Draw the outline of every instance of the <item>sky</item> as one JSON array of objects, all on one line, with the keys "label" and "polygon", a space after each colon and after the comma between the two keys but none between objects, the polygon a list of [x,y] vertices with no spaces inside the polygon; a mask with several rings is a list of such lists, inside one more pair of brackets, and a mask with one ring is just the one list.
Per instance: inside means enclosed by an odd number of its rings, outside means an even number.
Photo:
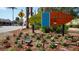
[{"label": "sky", "polygon": [[[13,21],[12,16],[12,9],[5,7],[0,7],[0,18],[5,19],[11,19],[9,20]],[[14,10],[14,18],[15,20],[16,16],[17,18],[19,13],[22,9],[24,13],[26,12],[25,9],[25,7],[15,7],[18,8]],[[33,12],[37,12],[37,11],[39,7],[33,7]],[[76,11],[78,14],[79,16],[79,8],[78,8],[73,11]],[[25,19],[25,16],[24,17]]]},{"label": "sky", "polygon": [[[12,10],[6,7],[0,7],[0,18],[5,19],[11,19],[9,20],[13,21],[12,18]],[[18,8],[14,10],[14,18],[15,20],[16,16],[17,18],[19,13],[22,9],[25,14],[25,7],[15,7]],[[36,11],[37,13],[38,7],[34,7],[33,10],[34,13]]]}]

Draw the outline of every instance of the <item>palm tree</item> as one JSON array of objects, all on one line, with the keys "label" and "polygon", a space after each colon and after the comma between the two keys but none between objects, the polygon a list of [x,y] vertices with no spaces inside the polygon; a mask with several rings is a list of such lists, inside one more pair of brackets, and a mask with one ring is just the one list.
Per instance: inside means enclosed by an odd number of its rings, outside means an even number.
[{"label": "palm tree", "polygon": [[33,16],[33,8],[31,6],[30,9],[31,16]]},{"label": "palm tree", "polygon": [[30,7],[26,7],[25,10],[26,8],[26,23],[27,21],[26,25],[27,23],[26,27],[29,28],[29,10],[32,17],[33,15],[32,9],[34,8]]},{"label": "palm tree", "polygon": [[[32,17],[33,15],[33,9],[34,8],[30,7],[30,13]],[[34,29],[34,24],[32,24],[32,32],[34,33],[35,32]]]},{"label": "palm tree", "polygon": [[29,7],[24,8],[26,9],[26,23],[27,21],[26,25],[27,23],[26,27],[29,28]]},{"label": "palm tree", "polygon": [[12,20],[14,20],[14,9],[16,9],[16,7],[9,7],[7,8],[12,9]]}]

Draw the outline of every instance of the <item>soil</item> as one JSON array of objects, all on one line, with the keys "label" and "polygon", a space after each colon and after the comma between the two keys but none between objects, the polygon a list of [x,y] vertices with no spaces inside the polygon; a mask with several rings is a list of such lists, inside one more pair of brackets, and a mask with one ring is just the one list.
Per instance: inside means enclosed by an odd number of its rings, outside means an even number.
[{"label": "soil", "polygon": [[[44,33],[39,30],[35,30],[35,34],[34,32],[33,34],[31,29],[23,29],[24,30],[9,31],[11,32],[1,33],[0,36],[0,51],[79,51],[79,47],[75,45],[70,45],[70,43],[74,43],[70,40],[66,40],[61,34],[53,33]],[[31,40],[31,42],[29,43],[25,43],[24,38],[24,37],[27,33],[28,34]],[[53,37],[55,36],[55,41],[56,42],[52,42],[50,38],[45,38],[47,34],[47,36],[50,35]],[[50,48],[50,45],[53,43],[54,43],[58,46],[54,48]],[[35,45],[37,45],[37,41],[40,42],[41,42],[42,46],[38,47]],[[16,39],[18,37],[20,32],[22,32],[21,38],[20,36],[19,38],[21,39],[18,39],[18,43]],[[40,38],[40,40],[37,40],[36,37],[39,36]],[[69,45],[67,46],[62,44],[65,43]],[[9,40],[5,39],[8,37],[6,36],[9,36]],[[67,36],[67,34],[64,35]],[[46,39],[45,40],[45,41],[42,40]],[[75,42],[74,42],[75,44],[77,43]]]}]

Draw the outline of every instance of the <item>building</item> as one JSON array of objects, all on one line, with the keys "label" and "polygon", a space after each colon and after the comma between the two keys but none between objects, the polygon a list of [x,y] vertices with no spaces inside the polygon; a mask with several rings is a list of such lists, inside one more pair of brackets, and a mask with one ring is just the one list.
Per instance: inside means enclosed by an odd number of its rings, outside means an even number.
[{"label": "building", "polygon": [[8,26],[12,24],[12,22],[8,19],[1,19],[0,17],[0,26]]}]

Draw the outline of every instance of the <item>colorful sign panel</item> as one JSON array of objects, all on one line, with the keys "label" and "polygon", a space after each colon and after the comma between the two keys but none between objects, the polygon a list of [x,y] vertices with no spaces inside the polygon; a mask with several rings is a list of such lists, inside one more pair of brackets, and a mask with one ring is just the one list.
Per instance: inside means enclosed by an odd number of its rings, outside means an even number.
[{"label": "colorful sign panel", "polygon": [[73,16],[69,14],[62,12],[50,12],[50,25],[60,25],[65,24],[69,22],[73,19]]},{"label": "colorful sign panel", "polygon": [[50,13],[48,12],[43,12],[42,15],[42,27],[49,27],[50,25]]},{"label": "colorful sign panel", "polygon": [[54,12],[43,12],[42,15],[42,27],[49,27],[50,25],[54,26],[57,25],[61,25],[65,24],[69,22],[73,19],[73,16],[67,13],[62,12],[58,12],[52,11]]}]

